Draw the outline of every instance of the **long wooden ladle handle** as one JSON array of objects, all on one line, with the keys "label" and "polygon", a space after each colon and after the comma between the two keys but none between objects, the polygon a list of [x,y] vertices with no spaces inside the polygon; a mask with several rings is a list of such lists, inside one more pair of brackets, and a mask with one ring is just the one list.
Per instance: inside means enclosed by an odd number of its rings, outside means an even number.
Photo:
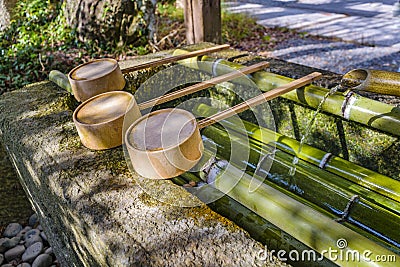
[{"label": "long wooden ladle handle", "polygon": [[277,97],[290,91],[299,88],[312,82],[322,77],[322,74],[318,72],[314,72],[301,78],[295,80],[289,83],[266,92],[225,110],[217,113],[213,115],[198,122],[199,129],[200,129],[230,117],[234,115],[242,112],[252,107],[254,107],[267,101]]},{"label": "long wooden ladle handle", "polygon": [[127,73],[151,67],[153,67],[177,61],[192,57],[204,55],[210,53],[215,52],[226,49],[230,47],[230,45],[226,44],[222,44],[224,45],[220,45],[213,47],[190,52],[185,54],[178,55],[160,59],[148,62],[134,66],[121,69],[122,73]]},{"label": "long wooden ladle handle", "polygon": [[139,109],[143,110],[155,106],[153,105],[158,105],[181,97],[190,94],[194,93],[199,91],[213,86],[217,84],[237,78],[246,74],[252,73],[256,71],[260,70],[269,66],[269,62],[262,62],[228,73],[194,85],[184,88],[154,99],[138,104]]}]

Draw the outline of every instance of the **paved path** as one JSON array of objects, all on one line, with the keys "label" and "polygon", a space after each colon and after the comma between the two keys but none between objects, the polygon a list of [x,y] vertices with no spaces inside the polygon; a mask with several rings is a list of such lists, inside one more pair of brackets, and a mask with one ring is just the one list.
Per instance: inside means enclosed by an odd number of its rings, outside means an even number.
[{"label": "paved path", "polygon": [[308,32],[310,34],[341,38],[346,41],[353,41],[372,45],[385,46],[400,47],[400,17],[394,17],[393,14],[394,5],[398,0],[368,1],[358,1],[352,0],[348,1],[340,0],[301,0],[297,1],[283,0],[251,0],[249,1],[244,0],[240,1],[227,2],[228,10],[235,12],[245,12],[257,17],[259,23],[266,26],[279,26]]},{"label": "paved path", "polygon": [[293,40],[280,46],[272,55],[298,63],[331,70],[342,74],[352,68],[364,67],[397,71],[400,65],[400,16],[393,16],[395,0],[372,1],[366,0],[362,1],[326,0],[241,0],[239,1],[226,1],[225,5],[228,11],[246,13],[257,18],[258,23],[268,27],[285,27],[315,35],[330,37],[337,37],[345,42],[320,42],[313,40]]}]

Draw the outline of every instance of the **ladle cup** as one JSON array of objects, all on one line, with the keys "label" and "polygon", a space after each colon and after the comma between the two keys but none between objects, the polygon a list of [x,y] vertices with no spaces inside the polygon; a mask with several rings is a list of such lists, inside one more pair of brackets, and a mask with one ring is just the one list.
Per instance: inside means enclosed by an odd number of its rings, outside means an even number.
[{"label": "ladle cup", "polygon": [[152,112],[136,120],[127,130],[125,136],[125,142],[133,168],[140,175],[146,178],[159,179],[166,179],[178,176],[194,167],[201,158],[204,149],[200,133],[200,129],[256,106],[290,91],[304,86],[321,77],[321,73],[315,72],[284,85],[259,95],[198,122],[190,112],[178,108],[172,109],[165,109]]},{"label": "ladle cup", "polygon": [[122,144],[123,128],[124,120],[126,125],[130,125],[137,119],[141,117],[140,110],[146,109],[158,104],[161,104],[198,91],[205,89],[219,83],[237,78],[243,75],[251,73],[269,66],[269,62],[261,62],[211,79],[173,92],[137,105],[135,98],[130,93],[122,91],[112,91],[97,95],[87,100],[77,107],[73,115],[73,120],[83,145],[91,149],[98,150],[113,148]]}]

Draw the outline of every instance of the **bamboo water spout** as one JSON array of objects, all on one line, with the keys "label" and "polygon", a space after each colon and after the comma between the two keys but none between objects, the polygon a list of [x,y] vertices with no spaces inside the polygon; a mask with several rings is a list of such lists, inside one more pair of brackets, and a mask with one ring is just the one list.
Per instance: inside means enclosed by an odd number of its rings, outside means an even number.
[{"label": "bamboo water spout", "polygon": [[386,94],[391,95],[400,96],[400,72],[392,72],[380,70],[360,69],[354,69],[344,74],[341,81],[341,85],[345,87],[350,87],[351,90],[355,90],[372,92],[382,94]]}]

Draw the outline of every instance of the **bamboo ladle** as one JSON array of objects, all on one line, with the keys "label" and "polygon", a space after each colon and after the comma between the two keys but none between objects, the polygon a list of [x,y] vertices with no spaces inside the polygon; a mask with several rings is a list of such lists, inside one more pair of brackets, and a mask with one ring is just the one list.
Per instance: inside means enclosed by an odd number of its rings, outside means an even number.
[{"label": "bamboo ladle", "polygon": [[168,57],[152,61],[121,69],[115,59],[105,58],[93,60],[75,67],[69,72],[68,77],[60,71],[52,70],[49,74],[49,79],[64,89],[73,94],[77,101],[82,102],[96,95],[110,91],[121,90],[124,88],[126,82],[122,74],[170,63],[189,58],[199,56],[223,50],[231,47],[227,44],[225,44],[190,52],[185,54]]},{"label": "bamboo ladle", "polygon": [[84,102],[76,108],[73,115],[73,119],[82,143],[88,148],[96,150],[100,150],[112,148],[122,144],[123,126],[132,124],[137,119],[141,117],[140,109],[141,110],[179,98],[186,95],[194,93],[220,83],[260,70],[269,66],[269,62],[261,62],[256,64],[211,79],[176,91],[154,99],[138,104],[133,95],[123,91],[113,91],[100,94],[92,97]]},{"label": "bamboo ladle", "polygon": [[147,178],[158,179],[166,179],[175,177],[189,170],[196,165],[202,156],[204,148],[201,138],[200,129],[256,106],[290,91],[304,86],[321,77],[321,73],[315,72],[301,78],[252,98],[237,105],[215,114],[198,122],[190,112],[180,109],[165,109],[152,112],[136,120],[127,130],[125,136],[125,142],[133,168],[140,175]]}]

